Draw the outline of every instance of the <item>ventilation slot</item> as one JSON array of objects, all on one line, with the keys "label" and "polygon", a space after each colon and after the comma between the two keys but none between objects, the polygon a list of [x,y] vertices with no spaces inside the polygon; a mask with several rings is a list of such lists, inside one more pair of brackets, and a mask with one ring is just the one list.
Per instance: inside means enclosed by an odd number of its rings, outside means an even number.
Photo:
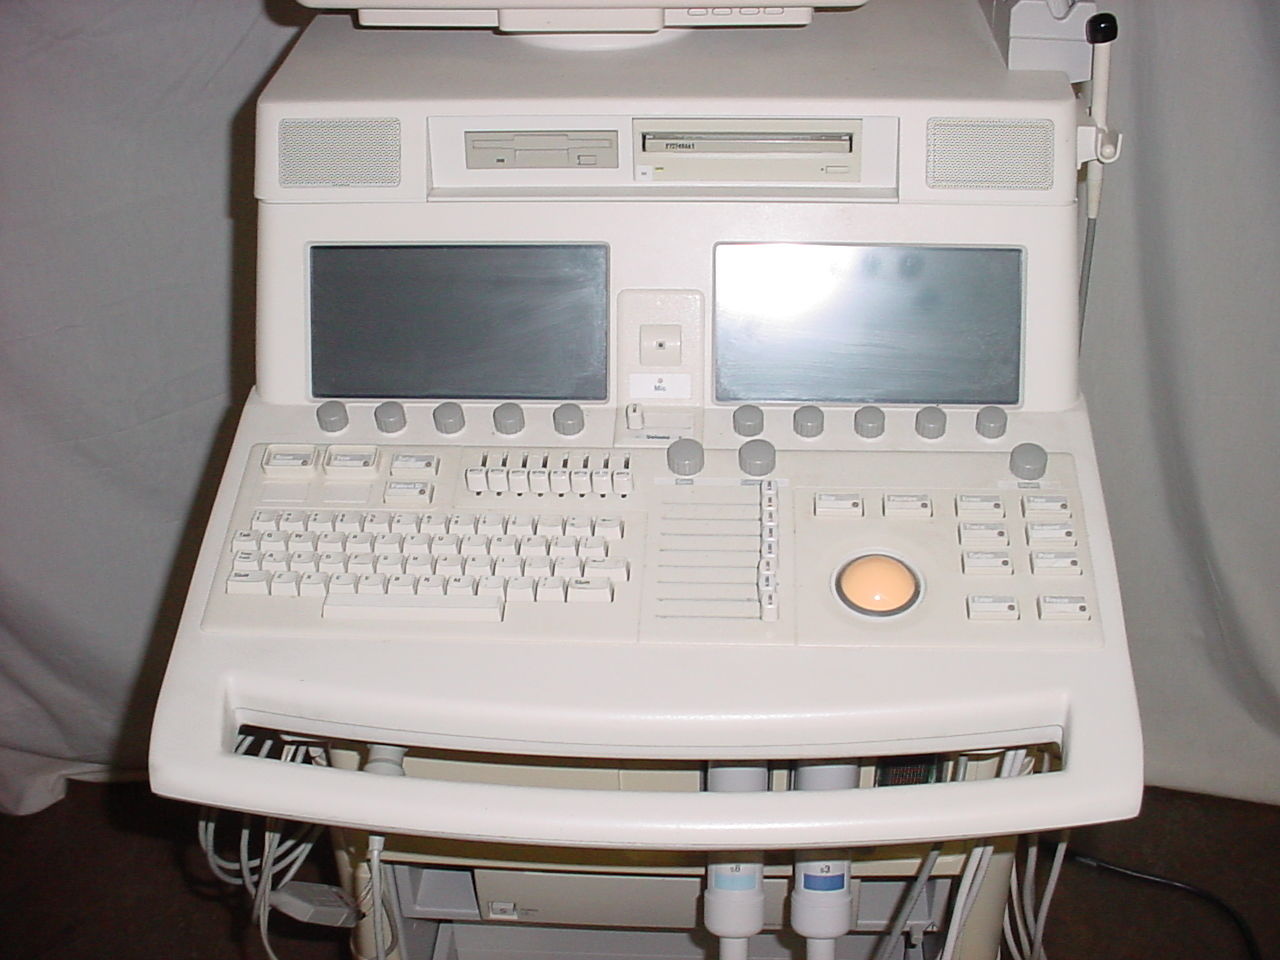
[{"label": "ventilation slot", "polygon": [[294,119],[281,121],[279,129],[279,182],[282,187],[393,187],[400,184],[400,120],[391,119],[337,119],[315,120]]},{"label": "ventilation slot", "polygon": [[932,118],[928,124],[927,157],[927,184],[932,189],[1050,190],[1054,182],[1054,126],[1051,120],[1017,120],[948,118]]}]

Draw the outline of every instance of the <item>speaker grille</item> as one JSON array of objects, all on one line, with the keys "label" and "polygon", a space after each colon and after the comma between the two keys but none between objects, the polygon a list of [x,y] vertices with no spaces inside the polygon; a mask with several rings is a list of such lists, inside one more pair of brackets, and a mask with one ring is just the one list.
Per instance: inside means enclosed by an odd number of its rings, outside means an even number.
[{"label": "speaker grille", "polygon": [[928,122],[927,143],[927,184],[931,189],[1050,190],[1054,181],[1054,124],[1051,120],[1031,119],[933,118]]},{"label": "speaker grille", "polygon": [[281,187],[330,187],[353,186],[367,187],[396,186],[400,184],[400,120],[392,118],[382,119],[287,119],[280,122],[278,139],[279,147],[279,182]]}]

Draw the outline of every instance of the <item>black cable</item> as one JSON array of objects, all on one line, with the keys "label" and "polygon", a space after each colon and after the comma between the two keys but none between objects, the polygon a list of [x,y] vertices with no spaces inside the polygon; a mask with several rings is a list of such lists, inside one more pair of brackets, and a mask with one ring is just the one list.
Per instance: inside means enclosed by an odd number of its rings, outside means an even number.
[{"label": "black cable", "polygon": [[1068,850],[1068,858],[1086,866],[1113,872],[1125,876],[1171,887],[1190,893],[1205,900],[1227,915],[1237,928],[1245,944],[1246,950],[1251,960],[1264,960],[1259,944],[1248,922],[1232,907],[1213,893],[1193,885],[1167,878],[1120,866],[1092,857],[1080,854],[1073,850]]}]

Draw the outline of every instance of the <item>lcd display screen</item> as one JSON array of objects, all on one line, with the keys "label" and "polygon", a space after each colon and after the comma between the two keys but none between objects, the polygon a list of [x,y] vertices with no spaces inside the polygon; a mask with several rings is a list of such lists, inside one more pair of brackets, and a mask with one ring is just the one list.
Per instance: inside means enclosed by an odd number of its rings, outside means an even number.
[{"label": "lcd display screen", "polygon": [[604,400],[607,394],[608,252],[606,245],[327,245],[311,247],[310,319],[312,392],[315,397],[573,400]]},{"label": "lcd display screen", "polygon": [[1021,249],[894,245],[723,243],[716,246],[714,333],[716,397],[719,401],[779,401],[899,403],[1012,404],[1020,400],[1023,253]]}]

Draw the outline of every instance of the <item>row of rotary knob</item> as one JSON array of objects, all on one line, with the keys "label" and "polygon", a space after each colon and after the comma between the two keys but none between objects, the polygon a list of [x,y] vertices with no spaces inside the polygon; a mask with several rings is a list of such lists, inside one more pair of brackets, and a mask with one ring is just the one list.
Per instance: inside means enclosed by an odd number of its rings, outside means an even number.
[{"label": "row of rotary knob", "polygon": [[[794,411],[792,419],[793,430],[799,437],[811,439],[820,436],[825,428],[825,414],[817,405],[803,405]],[[1006,433],[1008,420],[1006,410],[996,406],[985,406],[978,410],[975,417],[975,431],[986,439],[998,439]],[[948,418],[946,412],[938,406],[925,406],[916,413],[915,432],[924,439],[939,439],[946,433]],[[877,406],[864,406],[856,411],[854,417],[854,432],[863,439],[876,439],[885,432],[886,418],[884,410]],[[733,428],[740,437],[757,437],[764,430],[764,412],[760,407],[749,404],[735,408],[733,415]]]},{"label": "row of rotary knob", "polygon": [[[693,477],[705,467],[705,448],[694,438],[680,438],[669,444],[666,453],[667,466],[672,473],[681,477]],[[1047,471],[1048,453],[1040,444],[1024,442],[1013,447],[1009,456],[1009,470],[1018,480],[1033,481],[1041,479]],[[743,443],[738,450],[738,465],[747,476],[758,477],[766,476],[776,468],[776,448],[769,441],[756,438]]]},{"label": "row of rotary knob", "polygon": [[[523,408],[518,403],[504,402],[493,409],[492,418],[495,431],[502,435],[515,435],[525,430],[526,422]],[[448,401],[437,405],[432,412],[433,423],[437,431],[445,436],[461,432],[466,424],[465,412],[459,403]],[[563,403],[552,411],[552,425],[560,436],[576,436],[585,428],[585,416],[581,407],[573,403]],[[373,410],[375,425],[380,432],[391,434],[398,433],[407,427],[407,417],[403,404],[396,401],[384,401]],[[317,420],[322,430],[332,433],[344,430],[349,425],[349,416],[346,406],[341,401],[331,400],[321,403],[316,412]]]}]

